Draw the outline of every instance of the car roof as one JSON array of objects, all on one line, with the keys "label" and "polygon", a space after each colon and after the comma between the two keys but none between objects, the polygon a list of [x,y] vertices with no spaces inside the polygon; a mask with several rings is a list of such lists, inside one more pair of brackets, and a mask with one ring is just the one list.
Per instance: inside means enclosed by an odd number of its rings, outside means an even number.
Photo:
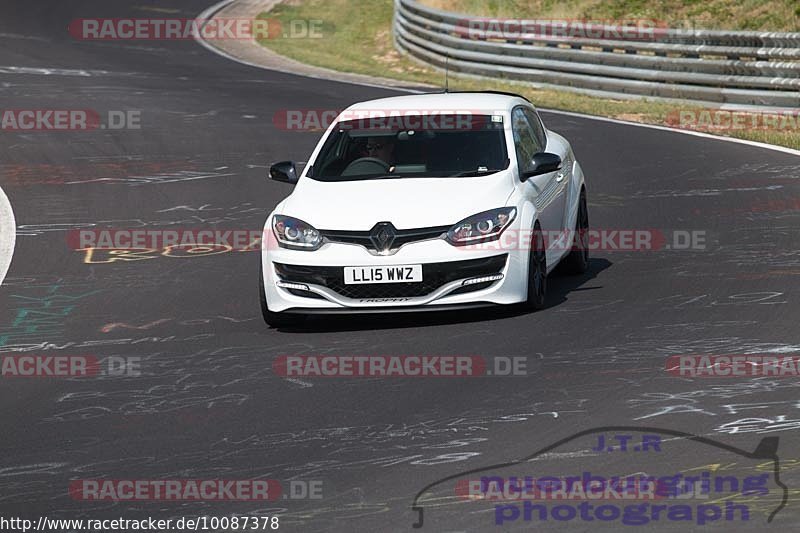
[{"label": "car roof", "polygon": [[530,105],[529,101],[520,95],[489,91],[482,92],[449,92],[417,94],[377,99],[357,103],[347,108],[348,111],[369,110],[392,111],[464,111],[474,112],[479,111],[488,113],[512,109],[515,105],[526,104]]}]

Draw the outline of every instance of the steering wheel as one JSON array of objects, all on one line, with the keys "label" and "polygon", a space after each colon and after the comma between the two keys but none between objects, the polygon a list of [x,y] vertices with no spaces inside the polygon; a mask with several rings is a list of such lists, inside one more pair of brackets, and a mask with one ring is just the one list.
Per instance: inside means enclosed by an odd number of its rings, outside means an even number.
[{"label": "steering wheel", "polygon": [[341,175],[344,176],[360,175],[365,174],[387,174],[390,168],[389,164],[378,158],[370,157],[363,157],[353,161],[342,171]]}]

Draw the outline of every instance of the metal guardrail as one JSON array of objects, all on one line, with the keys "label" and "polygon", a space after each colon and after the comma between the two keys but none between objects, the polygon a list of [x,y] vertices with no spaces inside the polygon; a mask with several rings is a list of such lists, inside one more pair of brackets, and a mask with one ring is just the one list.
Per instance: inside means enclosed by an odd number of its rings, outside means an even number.
[{"label": "metal guardrail", "polygon": [[800,108],[800,33],[746,32],[653,28],[646,38],[622,38],[624,28],[607,26],[589,27],[607,38],[597,39],[585,35],[565,37],[557,31],[525,31],[532,28],[546,28],[554,21],[519,20],[509,22],[515,31],[496,30],[502,21],[446,12],[421,5],[415,0],[395,0],[394,35],[396,47],[417,59],[440,68],[446,64],[451,71],[493,78],[503,78],[627,96],[671,98],[726,104]]}]

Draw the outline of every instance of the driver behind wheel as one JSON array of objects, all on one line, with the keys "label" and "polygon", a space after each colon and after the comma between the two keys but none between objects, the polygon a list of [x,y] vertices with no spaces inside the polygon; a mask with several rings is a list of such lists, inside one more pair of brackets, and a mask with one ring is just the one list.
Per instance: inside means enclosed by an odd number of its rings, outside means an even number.
[{"label": "driver behind wheel", "polygon": [[395,159],[395,141],[394,137],[385,136],[381,137],[369,137],[365,148],[366,157],[371,157],[379,159],[383,161],[391,168],[396,164]]}]

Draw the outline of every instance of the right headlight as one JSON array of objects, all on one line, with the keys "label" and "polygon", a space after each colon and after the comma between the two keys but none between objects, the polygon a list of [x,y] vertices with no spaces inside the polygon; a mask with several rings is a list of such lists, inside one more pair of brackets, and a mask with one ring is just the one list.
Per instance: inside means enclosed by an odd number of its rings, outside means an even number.
[{"label": "right headlight", "polygon": [[316,250],[322,246],[323,240],[319,231],[309,224],[301,220],[292,217],[280,215],[274,215],[272,223],[272,230],[278,242],[279,246],[290,249],[311,251]]},{"label": "right headlight", "polygon": [[460,246],[496,240],[513,221],[516,215],[516,207],[505,207],[487,211],[470,216],[451,227],[447,233],[447,241],[456,246]]}]

